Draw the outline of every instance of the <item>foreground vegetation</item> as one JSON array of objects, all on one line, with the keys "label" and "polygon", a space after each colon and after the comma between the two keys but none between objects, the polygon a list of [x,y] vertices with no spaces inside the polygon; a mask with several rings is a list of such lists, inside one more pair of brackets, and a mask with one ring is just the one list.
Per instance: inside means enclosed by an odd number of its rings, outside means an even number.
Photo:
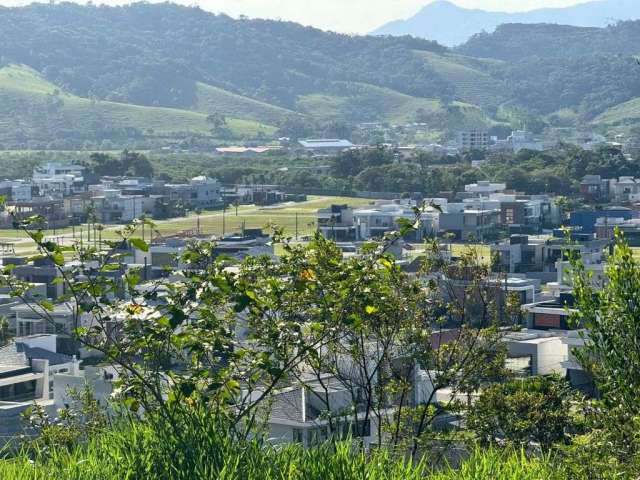
[{"label": "foreground vegetation", "polygon": [[[64,332],[79,344],[100,353],[119,373],[109,415],[88,392],[51,420],[37,404],[26,413],[27,429],[35,437],[0,463],[0,479],[129,479],[437,479],[628,479],[640,475],[640,402],[638,398],[640,360],[633,354],[640,327],[635,299],[640,291],[640,265],[620,235],[609,261],[607,284],[596,289],[577,258],[573,258],[576,302],[572,322],[593,332],[576,357],[592,376],[601,398],[587,400],[560,377],[517,378],[506,366],[505,333],[520,329],[522,313],[516,296],[504,296],[475,251],[450,261],[434,241],[425,246],[423,267],[416,279],[403,273],[387,250],[416,227],[410,220],[380,241],[364,245],[362,255],[345,259],[335,244],[317,235],[308,246],[293,244],[280,228],[272,236],[284,252],[278,262],[266,257],[248,258],[239,263],[214,255],[211,242],[194,242],[179,257],[185,268],[166,278],[144,284],[135,268],[115,277],[109,273],[120,272],[123,245],[146,252],[150,246],[136,232],[150,221],[142,220],[122,229],[119,240],[87,245],[63,246],[45,238],[36,217],[23,220],[18,226],[61,274],[69,302],[77,299],[74,328]],[[306,450],[297,445],[271,446],[283,434],[270,430],[270,411],[282,387],[317,389],[327,379],[351,401],[334,405],[334,396],[318,394],[325,443]],[[12,265],[3,268],[2,285],[22,300],[32,286],[11,276]],[[40,301],[42,319],[52,322],[52,302]],[[429,377],[429,384],[414,384],[416,375]],[[118,336],[113,336],[113,319],[118,318]],[[454,290],[455,282],[465,282],[465,288]],[[415,392],[422,392],[423,400],[413,401]],[[455,334],[444,341],[443,332]]]},{"label": "foreground vegetation", "polygon": [[12,460],[0,462],[0,477],[4,480],[118,480],[142,479],[147,480],[360,480],[475,480],[491,478],[498,480],[568,480],[567,476],[546,458],[527,458],[523,453],[494,450],[477,450],[457,468],[444,466],[435,472],[425,460],[414,464],[385,450],[377,450],[367,454],[354,443],[347,441],[306,450],[298,445],[275,447],[261,441],[237,441],[226,435],[225,428],[207,415],[196,415],[192,423],[171,428],[154,426],[148,423],[134,423],[120,429],[115,429],[90,440],[88,444],[67,450],[60,448],[49,451],[32,452]]}]

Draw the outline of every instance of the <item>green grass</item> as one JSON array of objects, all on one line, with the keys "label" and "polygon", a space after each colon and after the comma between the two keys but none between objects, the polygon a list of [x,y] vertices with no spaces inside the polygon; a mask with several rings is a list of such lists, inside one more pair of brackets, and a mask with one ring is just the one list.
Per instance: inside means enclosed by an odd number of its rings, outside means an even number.
[{"label": "green grass", "polygon": [[[91,129],[98,127],[115,129],[134,128],[151,137],[178,137],[193,134],[210,135],[211,126],[207,122],[205,113],[170,108],[142,106],[105,101],[94,101],[64,92],[45,80],[36,71],[24,66],[10,65],[0,69],[0,141],[11,141],[20,135],[30,139],[53,139],[66,130],[91,136]],[[242,119],[230,117],[227,123],[234,136],[244,138],[254,138],[260,133],[273,136],[277,128],[251,119]]]},{"label": "green grass", "polygon": [[342,82],[335,82],[335,92],[322,94],[316,93],[299,97],[297,103],[297,109],[310,116],[339,119],[350,118],[355,115],[359,116],[360,120],[367,116],[369,120],[382,120],[398,124],[416,121],[416,113],[421,110],[434,119],[442,129],[449,127],[458,129],[467,126],[491,125],[493,123],[477,106],[466,103],[455,102],[451,105],[458,108],[452,110],[443,105],[439,99],[415,97],[401,93],[391,89],[355,82],[348,83]]},{"label": "green grass", "polygon": [[290,110],[259,101],[230,92],[223,89],[198,82],[196,86],[196,105],[195,110],[205,113],[212,113],[216,112],[225,116],[241,118],[258,122],[264,122],[271,125],[278,124],[287,118],[298,114]]},{"label": "green grass", "polygon": [[[327,207],[333,204],[347,204],[353,207],[358,207],[370,204],[374,200],[348,197],[335,197],[309,196],[307,201],[270,208],[243,205],[239,207],[237,216],[233,207],[226,210],[223,221],[223,210],[204,211],[200,216],[200,234],[205,235],[222,235],[241,231],[242,227],[249,228],[263,228],[270,224],[281,226],[287,235],[295,238],[296,230],[299,238],[313,233],[316,229],[316,213],[318,209]],[[198,224],[198,216],[193,213],[188,216],[172,219],[155,221],[154,238],[196,231]],[[0,230],[0,241],[14,244],[16,254],[27,255],[35,253],[33,243],[25,233],[11,229]],[[75,228],[58,229],[45,231],[45,236],[67,245],[79,240],[88,241],[87,228],[86,224]],[[118,238],[117,230],[121,229],[121,225],[105,225],[102,235],[103,240],[112,240]],[[149,230],[147,230],[145,239],[149,239]]]},{"label": "green grass", "polygon": [[232,440],[226,433],[226,429],[213,421],[203,421],[199,418],[192,421],[188,420],[173,429],[165,425],[153,425],[137,422],[95,436],[85,445],[76,445],[69,450],[58,447],[49,448],[35,455],[35,461],[23,456],[0,462],[0,477],[4,480],[114,480],[118,479],[177,480],[384,480],[558,480],[567,478],[547,460],[521,454],[491,450],[476,450],[457,468],[446,467],[435,470],[426,459],[415,463],[382,449],[367,454],[355,444],[347,442],[326,445],[306,450],[295,444],[276,448],[260,442]]},{"label": "green grass", "polygon": [[442,55],[424,51],[416,52],[416,54],[426,61],[441,77],[445,78],[454,85],[456,97],[475,104],[485,106],[496,106],[504,101],[499,82],[480,69],[478,63],[459,55]]},{"label": "green grass", "polygon": [[623,125],[640,121],[640,97],[639,97],[610,108],[595,118],[593,123],[601,125],[607,125],[611,126],[618,125]]}]

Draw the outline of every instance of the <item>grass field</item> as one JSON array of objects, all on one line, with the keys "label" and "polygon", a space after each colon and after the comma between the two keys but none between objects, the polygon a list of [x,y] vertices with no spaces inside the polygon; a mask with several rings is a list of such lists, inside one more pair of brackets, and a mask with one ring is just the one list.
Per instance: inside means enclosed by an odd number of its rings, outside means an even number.
[{"label": "grass field", "polygon": [[[286,234],[295,237],[297,225],[298,239],[315,231],[316,211],[321,208],[325,208],[335,203],[357,207],[367,205],[373,200],[347,197],[328,197],[310,196],[307,201],[280,205],[273,207],[239,206],[237,214],[233,207],[226,210],[204,211],[199,217],[194,214],[187,217],[156,221],[152,236],[156,239],[160,236],[169,236],[185,232],[196,232],[199,223],[201,235],[222,235],[241,231],[242,227],[249,228],[262,228],[272,223],[284,228]],[[0,242],[13,244],[17,255],[33,254],[34,246],[25,233],[10,229],[11,230],[0,230]],[[45,236],[67,245],[79,240],[88,241],[87,224],[79,227],[45,231]],[[117,239],[120,225],[105,225],[101,235],[102,239]],[[144,237],[149,240],[151,233],[147,226]]]},{"label": "grass field", "polygon": [[366,112],[372,117],[383,118],[392,123],[403,123],[416,121],[416,115],[418,111],[440,118],[444,128],[446,123],[456,123],[458,129],[462,125],[491,125],[491,120],[475,105],[453,102],[452,106],[458,107],[455,111],[448,109],[438,99],[415,97],[398,92],[394,90],[362,83],[355,83],[335,82],[335,93],[311,94],[299,97],[297,104],[297,109],[307,114],[325,118],[352,118],[355,112],[362,116],[364,105],[368,106]]},{"label": "grass field", "polygon": [[[34,70],[24,66],[10,65],[0,69],[0,140],[8,140],[16,137],[16,133],[35,139],[55,137],[56,132],[67,131],[86,132],[98,126],[103,129],[121,129],[134,128],[150,136],[184,136],[188,134],[210,134],[211,127],[206,121],[206,113],[169,108],[141,106],[107,101],[95,101],[70,94],[62,91],[47,81]],[[227,126],[237,138],[254,138],[260,134],[273,135],[277,128],[258,122],[250,118],[234,118],[230,116],[227,121]]]},{"label": "grass field", "polygon": [[198,82],[196,86],[196,103],[195,110],[205,113],[218,113],[230,117],[236,117],[271,124],[278,124],[289,117],[298,115],[296,112],[236,94],[217,87]]}]

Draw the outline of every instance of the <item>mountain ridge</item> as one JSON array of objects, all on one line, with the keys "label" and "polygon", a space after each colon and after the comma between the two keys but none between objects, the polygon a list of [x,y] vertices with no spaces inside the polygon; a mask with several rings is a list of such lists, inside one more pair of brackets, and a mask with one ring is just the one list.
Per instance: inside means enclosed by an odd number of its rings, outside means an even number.
[{"label": "mountain ridge", "polygon": [[500,25],[507,23],[522,23],[527,24],[548,23],[586,27],[596,27],[601,28],[619,21],[640,19],[640,2],[633,0],[595,0],[563,8],[543,8],[520,12],[504,12],[462,8],[446,0],[438,0],[425,6],[417,13],[408,19],[391,21],[374,30],[372,35],[389,35],[393,36],[408,35],[429,39],[451,47],[463,44],[476,34],[483,32],[492,32]]}]

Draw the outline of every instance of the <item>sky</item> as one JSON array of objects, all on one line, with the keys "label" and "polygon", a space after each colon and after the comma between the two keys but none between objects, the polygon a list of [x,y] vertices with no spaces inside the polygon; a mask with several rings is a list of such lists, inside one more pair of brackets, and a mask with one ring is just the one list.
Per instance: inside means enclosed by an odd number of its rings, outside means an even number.
[{"label": "sky", "polygon": [[[223,12],[234,17],[244,15],[254,18],[266,18],[288,20],[324,29],[347,33],[367,33],[389,21],[409,17],[416,13],[419,9],[430,2],[430,0],[172,0],[178,3],[192,5],[196,4],[206,10],[217,13]],[[547,7],[563,7],[585,2],[587,0],[451,0],[462,7],[499,11],[522,11]],[[30,3],[30,0],[0,0],[0,5],[13,6]],[[128,3],[128,0],[94,0],[95,4],[117,4]]]}]

